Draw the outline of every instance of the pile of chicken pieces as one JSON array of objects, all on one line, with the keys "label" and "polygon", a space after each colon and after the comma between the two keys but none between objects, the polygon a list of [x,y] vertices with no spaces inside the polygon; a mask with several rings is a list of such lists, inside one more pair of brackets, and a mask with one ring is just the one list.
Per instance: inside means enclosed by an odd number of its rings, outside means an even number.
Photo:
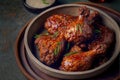
[{"label": "pile of chicken pieces", "polygon": [[53,65],[53,64],[57,65],[57,61],[62,57],[61,65],[59,67],[60,70],[65,71],[84,71],[90,69],[93,64],[93,62],[96,58],[95,57],[99,55],[104,55],[106,51],[110,46],[113,41],[114,34],[113,33],[110,29],[100,24],[96,23],[96,19],[98,15],[99,17],[99,13],[96,11],[91,10],[85,6],[79,8],[79,15],[77,16],[73,16],[66,14],[55,14],[47,18],[46,22],[45,23],[45,28],[48,32],[48,34],[44,34],[35,39],[35,44],[38,47],[40,56],[40,61],[49,66]]}]

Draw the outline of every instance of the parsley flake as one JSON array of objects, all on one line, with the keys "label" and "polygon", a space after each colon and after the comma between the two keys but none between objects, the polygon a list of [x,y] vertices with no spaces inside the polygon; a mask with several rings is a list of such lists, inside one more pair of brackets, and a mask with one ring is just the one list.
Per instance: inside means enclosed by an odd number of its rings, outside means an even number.
[{"label": "parsley flake", "polygon": [[78,53],[76,52],[70,52],[68,53],[67,53],[63,56],[67,56]]}]

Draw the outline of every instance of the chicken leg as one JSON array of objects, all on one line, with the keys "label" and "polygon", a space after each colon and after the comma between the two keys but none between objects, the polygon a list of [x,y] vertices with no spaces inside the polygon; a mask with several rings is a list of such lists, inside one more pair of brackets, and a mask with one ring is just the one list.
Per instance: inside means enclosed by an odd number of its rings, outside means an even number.
[{"label": "chicken leg", "polygon": [[53,38],[53,36],[49,35],[43,35],[39,37],[35,40],[35,43],[37,46],[39,50],[40,57],[40,61],[46,64],[46,65],[50,65],[49,66],[55,63],[59,58],[61,56],[64,49],[65,43],[65,41],[62,35],[58,35],[58,36]]},{"label": "chicken leg", "polygon": [[102,48],[103,49],[101,46],[103,45],[97,45],[96,48],[95,48],[92,50],[84,52],[76,52],[65,54],[67,55],[63,58],[60,68],[60,70],[67,71],[84,71],[90,69],[95,56],[99,54],[99,50],[100,52]]}]

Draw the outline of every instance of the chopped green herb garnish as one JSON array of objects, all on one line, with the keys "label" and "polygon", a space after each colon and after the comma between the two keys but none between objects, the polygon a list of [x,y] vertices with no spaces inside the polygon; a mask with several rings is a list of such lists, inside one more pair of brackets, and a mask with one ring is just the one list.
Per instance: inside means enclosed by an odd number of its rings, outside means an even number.
[{"label": "chopped green herb garnish", "polygon": [[77,24],[76,27],[76,31],[78,31],[79,29],[80,33],[82,33],[82,28],[80,28],[84,25],[82,24]]},{"label": "chopped green herb garnish", "polygon": [[54,51],[54,55],[57,55],[59,53],[60,49],[61,42],[58,42],[56,47]]},{"label": "chopped green herb garnish", "polygon": [[48,34],[50,33],[46,30],[41,33],[45,34],[47,33]]},{"label": "chopped green herb garnish", "polygon": [[77,24],[76,27],[76,31],[78,31],[80,26],[80,24]]},{"label": "chopped green herb garnish", "polygon": [[46,31],[45,35],[49,35],[48,31],[47,33]]},{"label": "chopped green herb garnish", "polygon": [[97,33],[101,33],[101,31],[97,29],[94,31]]},{"label": "chopped green herb garnish", "polygon": [[43,35],[49,35],[49,33],[47,32],[45,33],[39,34],[35,34],[34,38],[38,38]]},{"label": "chopped green herb garnish", "polygon": [[79,31],[80,29],[80,33],[82,33],[82,28],[80,26]]},{"label": "chopped green herb garnish", "polygon": [[46,0],[42,0],[42,1],[44,4],[48,4],[50,3],[46,2]]},{"label": "chopped green herb garnish", "polygon": [[68,53],[67,53],[63,56],[68,56],[76,53],[78,52],[70,52]]},{"label": "chopped green herb garnish", "polygon": [[55,48],[54,53],[54,55],[57,55],[58,54],[58,50],[59,49]]},{"label": "chopped green herb garnish", "polygon": [[58,31],[54,33],[52,37],[57,37],[59,33]]},{"label": "chopped green herb garnish", "polygon": [[70,43],[68,43],[67,45],[67,49],[68,51],[70,47]]},{"label": "chopped green herb garnish", "polygon": [[92,20],[88,23],[90,24],[94,23],[94,20]]},{"label": "chopped green herb garnish", "polygon": [[40,37],[40,34],[35,34],[34,38],[36,38]]}]

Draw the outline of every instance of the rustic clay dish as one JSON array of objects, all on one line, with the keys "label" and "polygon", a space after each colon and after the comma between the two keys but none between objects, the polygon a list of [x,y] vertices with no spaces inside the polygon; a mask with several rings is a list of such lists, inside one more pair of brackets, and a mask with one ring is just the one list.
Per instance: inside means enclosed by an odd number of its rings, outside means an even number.
[{"label": "rustic clay dish", "polygon": [[[111,65],[118,55],[119,54],[120,46],[120,32],[118,24],[108,15],[104,12],[94,7],[89,6],[80,4],[64,4],[66,5],[62,5],[51,8],[41,13],[32,20],[28,26],[25,32],[24,40],[25,48],[26,48],[28,61],[29,61],[32,66],[33,64],[34,69],[37,68],[38,72],[41,71],[47,74],[48,75],[59,78],[66,79],[79,79],[88,78],[99,74],[105,70]],[[89,8],[93,10],[97,10],[100,14],[100,15],[103,19],[104,25],[108,26],[111,29],[115,32],[115,38],[116,42],[113,53],[112,57],[105,63],[104,64],[97,67],[93,69],[85,71],[73,72],[66,72],[54,69],[45,65],[39,61],[36,54],[37,54],[37,51],[35,50],[34,43],[34,35],[43,30],[44,30],[44,26],[43,26],[46,19],[47,18],[51,15],[53,14],[60,13],[73,15],[75,16],[79,14],[78,11],[80,6],[87,6]]]}]

